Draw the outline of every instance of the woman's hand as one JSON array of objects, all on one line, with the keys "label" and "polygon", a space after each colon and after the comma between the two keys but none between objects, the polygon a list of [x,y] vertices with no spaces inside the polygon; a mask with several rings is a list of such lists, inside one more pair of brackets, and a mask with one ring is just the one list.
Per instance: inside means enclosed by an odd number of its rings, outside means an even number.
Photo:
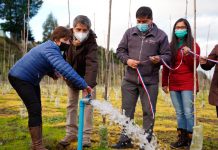
[{"label": "woman's hand", "polygon": [[59,80],[57,79],[62,77],[62,75],[60,73],[55,70],[53,76],[52,75],[53,80]]},{"label": "woman's hand", "polygon": [[190,49],[191,50],[189,47],[185,46],[182,48],[183,52],[184,56],[190,55],[189,54]]},{"label": "woman's hand", "polygon": [[88,87],[82,91],[84,97],[85,97],[89,94],[91,94],[92,95],[94,91],[90,86],[86,86]]},{"label": "woman's hand", "polygon": [[162,89],[165,93],[169,93],[168,88],[168,86],[163,86]]},{"label": "woman's hand", "polygon": [[204,57],[200,57],[200,64],[206,64],[207,62],[207,57],[205,55]]}]

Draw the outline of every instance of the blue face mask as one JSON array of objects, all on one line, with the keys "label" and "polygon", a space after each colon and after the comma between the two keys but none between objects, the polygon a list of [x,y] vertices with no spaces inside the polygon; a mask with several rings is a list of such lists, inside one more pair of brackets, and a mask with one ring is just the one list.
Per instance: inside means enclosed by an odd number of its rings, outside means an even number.
[{"label": "blue face mask", "polygon": [[149,29],[149,25],[145,23],[141,24],[140,22],[138,25],[137,23],[137,27],[141,32],[145,32]]},{"label": "blue face mask", "polygon": [[187,29],[176,29],[175,32],[176,37],[180,38],[184,38],[187,34]]}]

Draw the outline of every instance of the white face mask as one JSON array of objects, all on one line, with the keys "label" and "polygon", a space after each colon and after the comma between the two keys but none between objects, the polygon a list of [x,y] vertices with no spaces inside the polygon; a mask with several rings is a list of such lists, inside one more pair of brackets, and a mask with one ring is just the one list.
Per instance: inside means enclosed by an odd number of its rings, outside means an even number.
[{"label": "white face mask", "polygon": [[77,39],[81,42],[83,42],[88,36],[89,32],[74,32],[74,35],[76,38]]}]

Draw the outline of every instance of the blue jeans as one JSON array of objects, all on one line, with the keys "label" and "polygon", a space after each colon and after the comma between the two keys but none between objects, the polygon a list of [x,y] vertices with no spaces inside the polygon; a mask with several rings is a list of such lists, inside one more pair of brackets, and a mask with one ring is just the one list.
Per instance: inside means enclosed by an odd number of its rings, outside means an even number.
[{"label": "blue jeans", "polygon": [[193,95],[193,91],[170,91],[170,95],[175,109],[177,118],[178,128],[185,129],[189,132],[193,132],[194,120],[194,114],[193,99],[194,99]]}]

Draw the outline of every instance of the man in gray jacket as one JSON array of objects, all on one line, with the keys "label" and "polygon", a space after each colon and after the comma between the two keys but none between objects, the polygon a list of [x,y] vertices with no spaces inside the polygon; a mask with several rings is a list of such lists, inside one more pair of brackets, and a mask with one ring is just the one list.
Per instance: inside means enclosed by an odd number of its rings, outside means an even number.
[{"label": "man in gray jacket", "polygon": [[[171,54],[167,35],[161,30],[153,23],[152,12],[151,8],[147,7],[140,7],[136,13],[137,26],[128,29],[125,33],[117,49],[117,56],[123,64],[127,65],[124,78],[122,82],[121,91],[122,89],[122,110],[125,110],[125,115],[131,119],[134,119],[134,115],[136,103],[139,96],[141,100],[143,115],[143,128],[149,135],[147,138],[150,143],[150,141],[152,136],[154,123],[154,117],[152,111],[155,115],[156,108],[156,104],[158,93],[159,71],[163,59],[166,63],[170,63]],[[133,144],[131,143],[131,139],[124,134],[125,130],[125,126],[121,134],[120,138],[117,144],[113,145],[112,148],[120,149],[127,148],[132,148]],[[148,95],[142,85],[142,82],[140,82],[139,77],[137,73],[137,68],[141,75],[144,83],[150,96],[150,100],[152,107],[150,105]]]}]

